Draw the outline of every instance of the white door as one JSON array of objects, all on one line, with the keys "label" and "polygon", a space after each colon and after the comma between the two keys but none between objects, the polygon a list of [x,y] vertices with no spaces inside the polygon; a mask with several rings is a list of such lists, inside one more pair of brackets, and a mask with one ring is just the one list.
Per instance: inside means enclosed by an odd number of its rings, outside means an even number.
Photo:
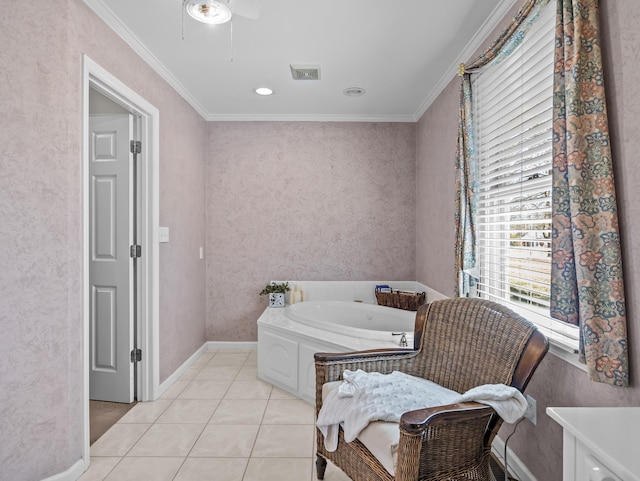
[{"label": "white door", "polygon": [[134,399],[134,372],[135,364],[131,362],[131,352],[134,347],[134,335],[133,260],[129,254],[133,238],[133,190],[132,181],[133,155],[130,151],[130,140],[134,139],[134,117],[128,114],[91,116],[89,130],[89,206],[90,230],[89,234],[90,328],[90,399],[115,402],[131,403]]}]

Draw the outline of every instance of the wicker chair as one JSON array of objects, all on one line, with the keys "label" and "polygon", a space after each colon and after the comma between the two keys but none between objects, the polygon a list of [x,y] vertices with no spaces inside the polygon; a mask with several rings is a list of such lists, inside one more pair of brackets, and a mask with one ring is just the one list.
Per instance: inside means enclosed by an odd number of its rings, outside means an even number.
[{"label": "wicker chair", "polygon": [[[504,383],[523,391],[548,349],[548,340],[531,323],[501,305],[481,299],[457,298],[433,302],[420,308],[416,314],[414,349],[386,349],[340,354],[316,353],[316,417],[322,405],[322,387],[327,382],[340,380],[344,369],[386,373],[398,371],[430,380],[455,391],[462,393],[478,385]],[[490,480],[489,459],[492,442],[503,421],[491,407],[473,401],[406,412],[401,418],[396,471],[393,477],[358,439],[347,444],[340,429],[338,448],[333,452],[325,451],[323,435],[317,429],[317,458],[316,463],[318,479],[323,479],[327,461],[331,461],[354,480],[448,481],[457,480]]]}]

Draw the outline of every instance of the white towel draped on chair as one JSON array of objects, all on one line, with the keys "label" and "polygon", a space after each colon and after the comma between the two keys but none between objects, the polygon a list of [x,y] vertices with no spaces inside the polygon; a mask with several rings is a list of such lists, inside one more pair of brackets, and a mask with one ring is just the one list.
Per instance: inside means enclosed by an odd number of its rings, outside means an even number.
[{"label": "white towel draped on chair", "polygon": [[316,422],[325,439],[325,448],[332,453],[337,447],[339,427],[342,423],[346,442],[352,442],[369,423],[376,420],[398,422],[404,413],[412,410],[467,401],[475,401],[490,405],[507,422],[513,422],[524,414],[527,404],[525,398],[517,389],[501,384],[479,386],[468,391],[462,395],[430,381],[395,371],[390,374],[372,373],[345,370],[343,374],[343,383],[339,389],[331,391],[323,403]]}]

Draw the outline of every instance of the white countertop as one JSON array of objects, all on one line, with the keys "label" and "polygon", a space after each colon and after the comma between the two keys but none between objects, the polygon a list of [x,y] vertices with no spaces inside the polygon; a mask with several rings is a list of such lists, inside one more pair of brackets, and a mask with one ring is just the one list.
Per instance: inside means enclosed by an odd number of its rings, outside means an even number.
[{"label": "white countertop", "polygon": [[626,481],[640,481],[640,407],[549,407],[546,411],[548,415],[574,436],[588,448],[606,465]]}]

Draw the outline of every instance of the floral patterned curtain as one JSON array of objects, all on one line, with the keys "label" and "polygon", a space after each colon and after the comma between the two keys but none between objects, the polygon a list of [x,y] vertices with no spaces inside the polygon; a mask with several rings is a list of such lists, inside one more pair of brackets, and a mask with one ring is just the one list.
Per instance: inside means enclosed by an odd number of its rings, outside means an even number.
[{"label": "floral patterned curtain", "polygon": [[625,302],[617,209],[603,79],[601,52],[599,40],[598,0],[557,0],[553,116],[553,149],[551,314],[554,318],[580,326],[580,360],[586,362],[591,380],[628,387],[628,363]]},{"label": "floral patterned curtain", "polygon": [[467,296],[474,281],[476,269],[475,234],[476,198],[478,191],[477,165],[473,124],[471,74],[488,65],[498,63],[510,55],[520,43],[533,23],[550,0],[528,0],[511,23],[493,44],[483,53],[469,63],[461,65],[459,73],[461,78],[459,123],[458,128],[458,142],[456,156],[455,226],[456,230],[455,255],[456,290],[457,296]]},{"label": "floral patterned curtain", "polygon": [[473,126],[471,95],[471,81],[468,73],[463,73],[460,94],[460,108],[458,130],[458,142],[456,160],[456,186],[455,209],[456,240],[455,247],[456,289],[457,296],[466,297],[470,291],[470,284],[474,281],[470,273],[476,268],[475,235],[476,198],[478,190],[478,179],[476,169],[475,152],[475,139],[472,126]]}]

